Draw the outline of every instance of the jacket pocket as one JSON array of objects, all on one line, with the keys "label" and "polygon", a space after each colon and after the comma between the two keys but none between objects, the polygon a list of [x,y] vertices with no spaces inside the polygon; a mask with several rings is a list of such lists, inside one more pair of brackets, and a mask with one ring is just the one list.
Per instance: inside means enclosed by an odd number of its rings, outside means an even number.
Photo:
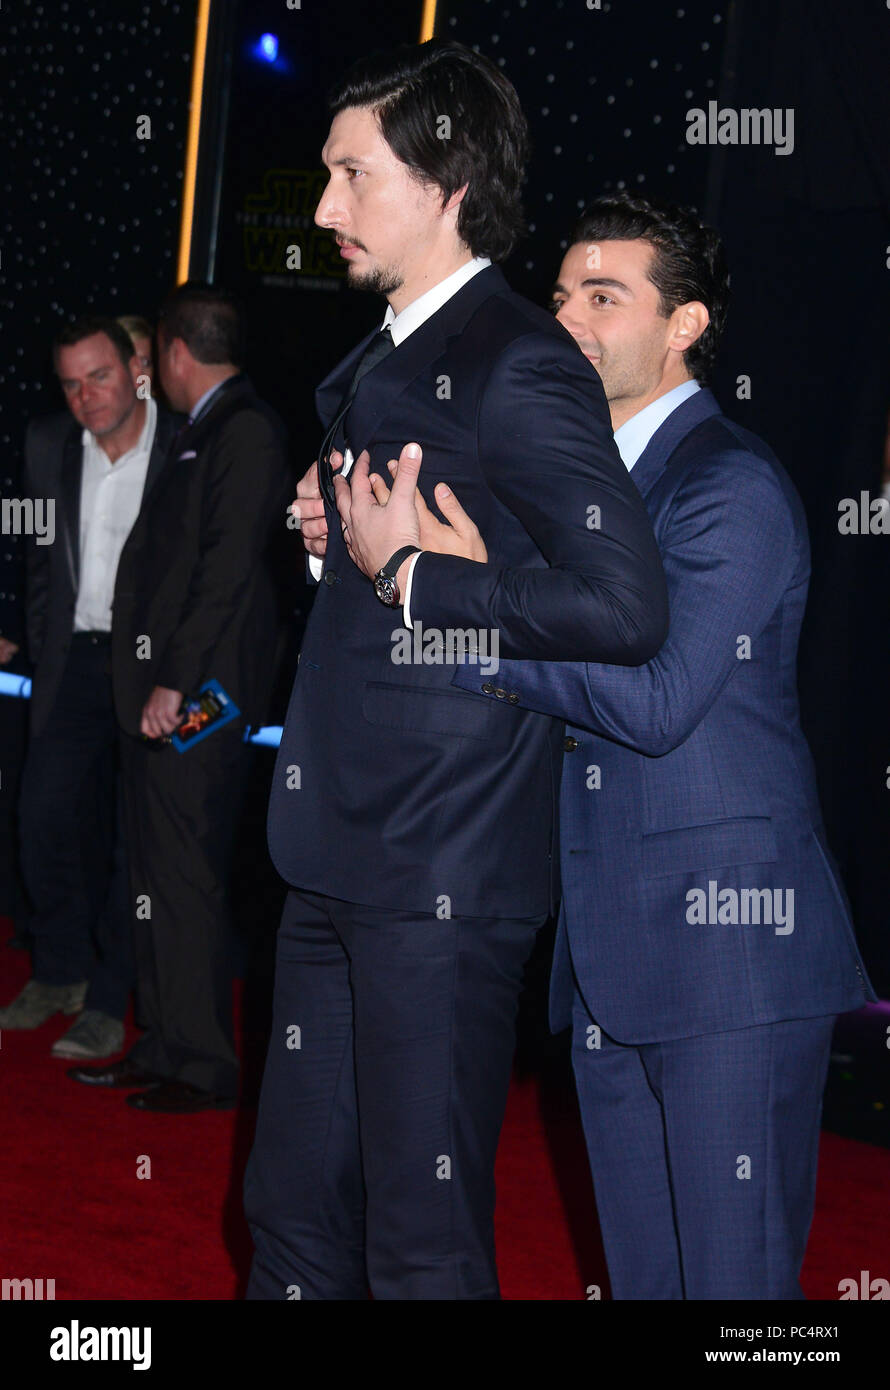
[{"label": "jacket pocket", "polygon": [[642,870],[645,877],[656,877],[687,872],[692,872],[730,865],[757,864],[775,862],[778,858],[778,850],[771,817],[744,817],[655,833],[642,836]]},{"label": "jacket pocket", "polygon": [[489,702],[472,694],[462,695],[454,691],[441,691],[431,688],[412,687],[380,682],[368,682],[365,687],[362,703],[362,714],[369,723],[400,731],[466,737],[488,742],[492,737],[492,723]]}]

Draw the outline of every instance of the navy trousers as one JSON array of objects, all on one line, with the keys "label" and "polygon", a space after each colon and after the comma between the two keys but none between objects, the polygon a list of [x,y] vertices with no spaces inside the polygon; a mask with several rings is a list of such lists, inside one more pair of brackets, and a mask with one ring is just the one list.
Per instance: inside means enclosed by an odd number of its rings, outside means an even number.
[{"label": "navy trousers", "polygon": [[612,1293],[614,1299],[659,1300],[791,1300],[803,1298],[799,1277],[813,1212],[822,1096],[827,1071],[834,1016],[782,1022],[721,1033],[637,1046],[621,1045],[597,1029],[576,988],[573,1013],[573,1064]]},{"label": "navy trousers", "polygon": [[255,1245],[248,1299],[365,1299],[442,1300],[499,1298],[494,1245],[494,1164],[514,1052],[516,1011],[523,970],[542,921],[438,917],[363,907],[308,893],[289,893],[278,936],[273,1020],[255,1139],[245,1179],[245,1208]]},{"label": "navy trousers", "polygon": [[[123,1020],[135,974],[131,919],[132,915],[120,781],[116,771],[119,737],[112,696],[109,639],[104,635],[75,633],[53,711],[45,730],[31,739],[23,771],[19,815],[22,873],[34,909],[31,919],[33,976],[42,983],[59,985],[90,981],[85,1006]],[[107,865],[96,850],[92,864],[88,856],[103,839],[103,814],[108,828],[114,827],[113,856]]]}]

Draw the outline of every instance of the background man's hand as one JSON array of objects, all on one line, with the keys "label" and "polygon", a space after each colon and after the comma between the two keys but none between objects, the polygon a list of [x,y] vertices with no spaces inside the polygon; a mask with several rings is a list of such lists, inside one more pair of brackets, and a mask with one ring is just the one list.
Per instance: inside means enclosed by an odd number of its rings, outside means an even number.
[{"label": "background man's hand", "polygon": [[[300,520],[300,528],[305,548],[310,555],[321,558],[325,555],[328,529],[328,525],[318,479],[318,465],[315,461],[298,484],[296,500],[291,505],[291,513]],[[343,455],[335,450],[330,457],[332,470],[336,471],[342,467]]]},{"label": "background man's hand", "polygon": [[[429,509],[418,488],[415,492],[415,502],[420,530],[420,545],[423,550],[437,553],[454,555],[482,563],[488,560],[487,548],[476,525],[465,511],[452,491],[444,483],[438,483],[433,491],[438,508],[446,519],[443,524]],[[388,490],[382,479],[376,478],[372,484],[377,501],[384,505]],[[389,460],[388,469],[395,479],[399,466],[397,460]]]},{"label": "background man's hand", "polygon": [[167,736],[172,733],[181,721],[180,710],[183,699],[183,693],[166,687],[156,686],[153,690],[143,709],[140,728],[142,733],[152,738],[159,738]]},{"label": "background man's hand", "polygon": [[8,638],[0,637],[0,665],[6,665],[19,650],[19,646]]}]

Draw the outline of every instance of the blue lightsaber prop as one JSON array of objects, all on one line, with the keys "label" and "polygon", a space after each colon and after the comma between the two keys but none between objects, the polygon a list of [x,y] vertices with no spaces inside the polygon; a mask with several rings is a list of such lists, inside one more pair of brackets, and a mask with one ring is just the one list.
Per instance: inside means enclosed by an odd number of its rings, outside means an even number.
[{"label": "blue lightsaber prop", "polygon": [[[31,678],[0,671],[0,695],[14,698],[29,699],[31,695]],[[265,726],[254,730],[248,729],[245,733],[245,741],[262,746],[275,747],[279,745],[282,733],[282,726]]]}]

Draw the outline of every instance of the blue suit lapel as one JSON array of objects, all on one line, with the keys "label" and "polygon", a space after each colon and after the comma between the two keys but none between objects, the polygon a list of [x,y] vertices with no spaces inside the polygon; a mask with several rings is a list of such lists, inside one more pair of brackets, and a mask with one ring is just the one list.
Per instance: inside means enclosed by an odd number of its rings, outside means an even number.
[{"label": "blue suit lapel", "polygon": [[645,497],[657,481],[678,445],[704,420],[722,413],[719,405],[711,391],[705,388],[692,395],[673,411],[656,431],[631,471],[630,476],[638,490]]}]

